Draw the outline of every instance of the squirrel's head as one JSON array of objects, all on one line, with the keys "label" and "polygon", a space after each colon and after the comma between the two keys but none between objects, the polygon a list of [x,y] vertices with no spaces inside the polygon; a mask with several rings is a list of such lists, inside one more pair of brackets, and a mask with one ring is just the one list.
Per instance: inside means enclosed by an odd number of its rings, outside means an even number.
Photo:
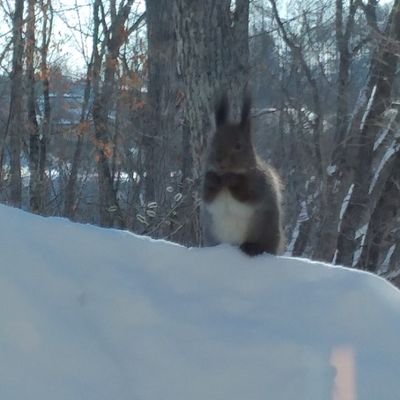
[{"label": "squirrel's head", "polygon": [[241,113],[241,118],[239,123],[233,123],[229,121],[229,103],[225,94],[216,105],[215,112],[216,131],[210,144],[209,157],[209,167],[218,173],[232,172],[241,173],[246,172],[251,169],[256,165],[256,159],[251,137],[251,125],[250,116],[251,102],[250,97],[246,95],[243,102]]}]

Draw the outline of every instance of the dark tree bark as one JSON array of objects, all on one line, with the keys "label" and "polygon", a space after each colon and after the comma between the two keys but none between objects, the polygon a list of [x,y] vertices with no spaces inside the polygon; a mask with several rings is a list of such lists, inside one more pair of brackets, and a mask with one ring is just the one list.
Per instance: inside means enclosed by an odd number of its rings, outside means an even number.
[{"label": "dark tree bark", "polygon": [[32,212],[40,213],[43,206],[42,191],[40,186],[39,167],[40,150],[39,145],[40,140],[39,127],[37,120],[36,109],[35,86],[34,61],[34,57],[36,44],[35,29],[36,22],[35,7],[36,0],[28,0],[28,16],[26,34],[26,73],[27,77],[26,82],[28,119],[27,123],[29,136],[29,150],[30,172],[29,192],[30,196],[30,208]]},{"label": "dark tree bark", "polygon": [[42,42],[40,50],[41,60],[40,65],[40,69],[43,85],[43,100],[44,108],[43,123],[40,128],[37,120],[35,88],[34,57],[36,45],[35,29],[36,21],[35,8],[36,0],[28,0],[28,15],[26,37],[27,99],[28,122],[29,144],[30,178],[29,184],[30,206],[31,211],[37,213],[43,213],[45,204],[46,193],[45,186],[46,141],[49,135],[50,115],[51,110],[50,105],[50,96],[47,60],[47,56],[50,37],[51,37],[52,17],[49,18],[48,11],[52,12],[50,2],[46,3],[41,2],[42,18]]},{"label": "dark tree bark", "polygon": [[336,38],[337,48],[339,55],[339,65],[337,85],[336,121],[335,143],[340,147],[345,137],[349,121],[349,94],[350,68],[352,60],[352,53],[350,47],[350,41],[353,31],[356,12],[361,3],[357,1],[350,0],[349,11],[346,22],[344,19],[343,14],[343,0],[336,0]]},{"label": "dark tree bark", "polygon": [[396,243],[396,239],[400,232],[399,221],[400,223],[400,150],[394,156],[393,162],[388,161],[391,170],[388,178],[384,182],[384,188],[371,216],[369,223],[367,235],[365,239],[365,244],[361,250],[361,255],[355,267],[359,269],[364,269],[374,273],[381,266],[389,250]]},{"label": "dark tree bark", "polygon": [[42,78],[43,102],[44,108],[43,119],[41,127],[41,132],[38,145],[39,146],[38,169],[39,187],[42,191],[42,203],[46,197],[46,191],[45,172],[47,156],[47,145],[51,132],[51,114],[50,91],[49,69],[48,60],[48,55],[50,43],[52,37],[53,25],[53,10],[51,0],[41,0],[40,5],[42,16],[42,34],[40,50],[40,70]]},{"label": "dark tree bark", "polygon": [[23,53],[24,47],[23,34],[23,20],[24,0],[15,0],[15,9],[13,17],[13,51],[12,62],[11,85],[10,102],[8,126],[8,130],[10,138],[11,155],[10,164],[10,203],[16,207],[21,207],[22,184],[21,179],[21,139],[23,127],[23,123],[21,119],[23,108],[23,89],[22,85],[23,79]]},{"label": "dark tree bark", "polygon": [[176,19],[174,2],[167,0],[146,0],[147,35],[148,41],[148,76],[147,113],[146,130],[143,140],[145,155],[145,169],[146,173],[145,184],[145,196],[146,204],[154,201],[160,205],[164,202],[166,179],[170,172],[181,167],[176,160],[169,160],[167,156],[173,152],[171,146],[177,139],[179,132],[175,123],[176,103],[179,87],[177,69],[177,48],[174,21]]},{"label": "dark tree bark", "polygon": [[[93,80],[93,56],[88,66],[87,71],[84,95],[80,119],[79,125],[77,128],[77,140],[72,161],[70,174],[69,174],[66,186],[65,193],[64,208],[63,215],[68,218],[74,219],[77,201],[76,196],[76,187],[78,179],[78,174],[80,166],[84,140],[85,134],[88,134],[88,114],[90,95],[92,90]],[[98,37],[95,31],[94,38]]]},{"label": "dark tree bark", "polygon": [[[149,103],[151,128],[146,133],[150,135],[146,140],[147,162],[145,171],[151,171],[146,187],[147,199],[162,199],[160,183],[155,177],[162,177],[164,173],[163,168],[170,160],[162,152],[168,148],[168,137],[181,135],[181,158],[179,168],[182,172],[181,188],[183,196],[183,201],[180,211],[178,233],[174,234],[173,239],[186,244],[199,244],[201,240],[201,226],[199,218],[199,205],[197,192],[203,166],[202,161],[209,134],[213,127],[213,109],[216,98],[225,90],[232,100],[233,118],[237,117],[248,78],[248,20],[249,4],[248,0],[236,0],[235,9],[231,10],[231,0],[222,0],[217,2],[210,0],[200,2],[191,0],[175,0],[171,2],[147,0],[147,13],[149,48]],[[178,113],[182,116],[178,122],[173,115]]]},{"label": "dark tree bark", "polygon": [[232,119],[238,119],[240,109],[243,99],[243,95],[248,82],[248,26],[249,4],[248,0],[236,1],[235,9],[231,10],[231,0],[222,0],[217,2],[210,0],[204,2],[179,0],[177,4],[180,17],[177,21],[178,63],[184,84],[184,130],[185,168],[191,183],[186,190],[187,196],[192,204],[189,228],[194,243],[199,244],[202,239],[202,230],[199,213],[198,193],[203,167],[203,160],[209,135],[213,128],[214,120],[214,103],[223,90],[228,93],[232,106]]},{"label": "dark tree bark", "polygon": [[247,0],[236,1],[236,8],[232,13],[230,0],[200,2],[192,0],[179,0],[178,7],[180,18],[177,25],[177,36],[179,52],[179,64],[185,87],[186,110],[185,114],[190,134],[192,166],[192,172],[194,180],[198,179],[201,174],[202,166],[202,157],[204,153],[208,137],[207,133],[213,126],[213,109],[216,98],[225,90],[232,101],[232,118],[238,118],[244,90],[248,82],[248,19],[249,5]]}]

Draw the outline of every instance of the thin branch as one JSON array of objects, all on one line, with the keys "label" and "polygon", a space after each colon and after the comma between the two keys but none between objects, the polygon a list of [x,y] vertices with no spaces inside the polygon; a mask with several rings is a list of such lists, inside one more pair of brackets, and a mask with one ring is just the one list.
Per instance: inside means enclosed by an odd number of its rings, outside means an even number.
[{"label": "thin branch", "polygon": [[128,36],[132,33],[139,28],[140,24],[145,20],[146,16],[146,12],[144,12],[135,22],[130,28],[128,28],[127,32]]}]

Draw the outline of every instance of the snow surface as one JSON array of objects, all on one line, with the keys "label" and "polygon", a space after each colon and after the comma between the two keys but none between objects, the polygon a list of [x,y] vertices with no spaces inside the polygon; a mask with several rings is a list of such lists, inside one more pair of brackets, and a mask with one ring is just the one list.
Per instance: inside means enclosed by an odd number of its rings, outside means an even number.
[{"label": "snow surface", "polygon": [[364,248],[368,230],[369,225],[369,221],[357,230],[355,234],[355,239],[359,239],[361,238],[359,246],[354,253],[352,266],[355,267],[358,263],[362,254],[363,248]]},{"label": "snow surface", "polygon": [[367,106],[362,118],[360,126],[360,130],[361,132],[364,128],[365,123],[368,116],[370,112],[372,104],[373,103],[377,87],[375,84],[370,95]]},{"label": "snow surface", "polygon": [[400,144],[398,144],[396,140],[394,140],[385,152],[375,173],[372,179],[369,189],[369,194],[371,194],[374,189],[380,175],[385,165],[391,157],[397,153],[400,149]]},{"label": "snow surface", "polygon": [[369,274],[300,259],[268,256],[249,258],[228,245],[204,249],[189,249],[169,243],[140,237],[124,232],[71,223],[61,219],[39,217],[0,205],[0,399],[5,400],[111,400],[129,400],[331,400],[398,400],[400,395],[400,292],[384,280]]},{"label": "snow surface", "polygon": [[[395,121],[398,114],[398,110],[393,108],[391,108],[385,111],[385,117],[387,118],[387,122],[385,123],[383,128],[378,135],[376,140],[374,144],[373,150],[376,151],[380,145],[384,142],[387,137],[389,132],[393,129],[393,124]],[[394,129],[395,131],[398,129]]]},{"label": "snow surface", "polygon": [[345,213],[350,202],[354,188],[354,182],[349,188],[349,189],[345,197],[344,197],[340,212],[340,217],[338,225],[338,232],[340,232],[341,226],[342,221]]},{"label": "snow surface", "polygon": [[329,165],[327,168],[327,173],[330,177],[331,176],[336,172],[337,168],[337,166],[335,165]]}]

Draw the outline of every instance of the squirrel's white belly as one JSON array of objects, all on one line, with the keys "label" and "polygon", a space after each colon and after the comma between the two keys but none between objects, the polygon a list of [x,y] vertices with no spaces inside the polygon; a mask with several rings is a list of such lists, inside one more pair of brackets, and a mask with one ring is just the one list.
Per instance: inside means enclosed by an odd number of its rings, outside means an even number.
[{"label": "squirrel's white belly", "polygon": [[223,189],[212,202],[207,205],[207,208],[211,215],[212,219],[212,230],[215,237],[219,242],[234,244],[238,245],[244,243],[246,240],[249,227],[254,214],[254,207],[236,200],[227,189]]}]

